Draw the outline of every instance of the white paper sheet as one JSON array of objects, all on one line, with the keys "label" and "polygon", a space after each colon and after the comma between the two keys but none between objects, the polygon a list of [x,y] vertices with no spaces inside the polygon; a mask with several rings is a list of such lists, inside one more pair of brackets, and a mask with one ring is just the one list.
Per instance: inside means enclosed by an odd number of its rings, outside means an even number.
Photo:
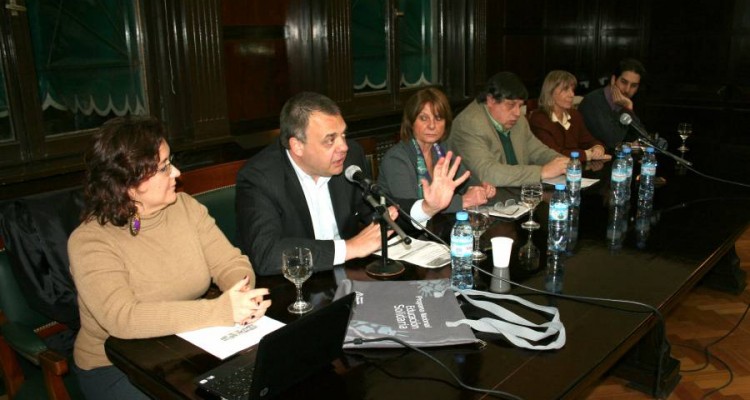
[{"label": "white paper sheet", "polygon": [[286,324],[265,316],[254,323],[243,326],[238,324],[234,326],[230,326],[210,327],[176,334],[180,337],[199,347],[222,360],[238,352],[256,344],[260,341],[262,337],[271,332],[284,326]]},{"label": "white paper sheet", "polygon": [[[388,254],[389,259],[405,261],[412,264],[427,268],[438,268],[450,263],[450,250],[445,246],[435,242],[412,239],[411,245],[407,245],[400,241],[400,237],[396,236],[389,241]],[[374,254],[380,256],[381,252],[379,251]]]},{"label": "white paper sheet", "polygon": [[481,207],[482,210],[488,212],[489,215],[496,217],[515,220],[528,213],[529,209],[525,205],[521,204],[506,206],[499,209],[493,206],[485,206]]},{"label": "white paper sheet", "polygon": [[[553,178],[543,180],[543,183],[551,185],[560,184],[566,184],[566,179],[565,175],[560,175],[560,176]],[[581,188],[583,189],[591,186],[599,181],[599,179],[583,178],[581,180]]]}]

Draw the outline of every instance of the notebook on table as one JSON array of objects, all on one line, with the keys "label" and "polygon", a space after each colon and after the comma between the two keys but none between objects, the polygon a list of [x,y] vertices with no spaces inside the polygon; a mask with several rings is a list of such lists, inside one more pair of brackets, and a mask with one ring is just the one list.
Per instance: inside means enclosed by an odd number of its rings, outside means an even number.
[{"label": "notebook on table", "polygon": [[196,381],[200,389],[211,396],[232,400],[238,399],[263,400],[276,397],[288,388],[328,365],[342,354],[342,346],[349,322],[355,294],[352,293],[335,301],[331,304],[270,333],[262,338],[258,345],[226,360],[215,368],[198,377]]}]

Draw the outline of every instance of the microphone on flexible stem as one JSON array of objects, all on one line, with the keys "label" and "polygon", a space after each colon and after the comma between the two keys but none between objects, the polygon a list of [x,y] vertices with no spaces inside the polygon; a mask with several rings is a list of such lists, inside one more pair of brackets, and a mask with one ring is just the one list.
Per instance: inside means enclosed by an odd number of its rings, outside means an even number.
[{"label": "microphone on flexible stem", "polygon": [[[353,165],[346,169],[345,175],[348,180],[369,188],[373,191],[386,198],[399,212],[399,214],[405,216],[416,226],[437,242],[449,247],[451,246],[438,235],[433,232],[414,218],[407,212],[402,209],[399,204],[377,185],[367,178],[364,175],[359,167]],[[472,268],[495,279],[501,280],[505,282],[512,283],[510,279],[498,276],[482,269],[479,265],[473,263]],[[368,265],[368,274],[370,274],[370,267],[375,263]],[[387,253],[383,250],[384,261]],[[408,244],[412,240],[407,237],[409,242],[404,241]],[[382,248],[386,249],[385,243]],[[383,237],[386,235],[383,232]]]},{"label": "microphone on flexible stem", "polygon": [[[411,244],[411,238],[407,236],[403,229],[396,224],[391,218],[384,205],[380,204],[372,195],[371,192],[382,196],[382,190],[378,185],[365,176],[360,167],[356,165],[351,165],[346,169],[345,174],[346,179],[353,183],[357,183],[363,189],[364,193],[363,195],[365,199],[381,216],[400,237],[407,244]],[[389,200],[387,196],[383,196]]]},{"label": "microphone on flexible stem", "polygon": [[345,171],[345,176],[348,181],[355,183],[362,187],[365,192],[369,192],[371,191],[376,193],[380,192],[380,187],[375,183],[365,176],[360,167],[356,165],[350,165]]},{"label": "microphone on flexible stem", "polygon": [[627,112],[624,112],[620,115],[619,122],[624,125],[633,127],[639,135],[641,139],[648,145],[652,147],[662,153],[687,166],[692,166],[692,162],[688,161],[683,158],[676,155],[663,148],[654,145],[651,141],[650,136],[643,126],[637,121]]},{"label": "microphone on flexible stem", "polygon": [[[409,213],[404,211],[396,201],[392,198],[375,183],[365,176],[360,167],[355,165],[352,165],[345,170],[346,179],[351,182],[359,184],[364,190],[368,190],[386,198],[389,203],[396,207],[400,215],[406,216],[415,226],[424,231],[431,237],[437,241],[447,246],[448,244],[440,237],[428,229],[418,221],[412,217]],[[412,239],[406,236],[405,243],[410,244]]]},{"label": "microphone on flexible stem", "polygon": [[356,165],[350,165],[345,172],[345,176],[348,181],[358,184],[363,190],[363,198],[373,207],[380,217],[379,222],[381,233],[381,260],[369,264],[366,268],[368,275],[379,278],[388,278],[397,276],[405,271],[405,267],[400,262],[388,259],[387,254],[388,245],[387,226],[394,230],[405,244],[410,244],[411,240],[399,226],[391,219],[387,208],[373,197],[372,193],[381,194],[381,191],[378,185],[365,176],[360,167]]}]

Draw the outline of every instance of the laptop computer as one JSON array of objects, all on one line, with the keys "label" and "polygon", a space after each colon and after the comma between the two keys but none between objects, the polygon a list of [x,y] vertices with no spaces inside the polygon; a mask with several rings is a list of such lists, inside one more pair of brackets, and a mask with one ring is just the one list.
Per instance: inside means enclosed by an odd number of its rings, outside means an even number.
[{"label": "laptop computer", "polygon": [[263,400],[275,397],[288,388],[328,365],[342,354],[342,346],[349,322],[355,294],[352,293],[335,301],[329,305],[265,335],[257,345],[230,358],[215,368],[196,378],[199,390],[210,396],[231,400]]}]

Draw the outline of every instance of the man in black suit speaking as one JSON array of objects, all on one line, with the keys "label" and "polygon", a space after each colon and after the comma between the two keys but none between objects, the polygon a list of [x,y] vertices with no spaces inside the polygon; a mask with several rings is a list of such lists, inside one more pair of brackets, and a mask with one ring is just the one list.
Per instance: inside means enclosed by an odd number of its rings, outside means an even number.
[{"label": "man in black suit speaking", "polygon": [[[356,142],[346,139],[346,124],[336,103],[322,94],[302,92],[289,99],[283,107],[280,117],[280,137],[246,163],[238,173],[236,206],[240,249],[249,257],[257,275],[281,274],[281,254],[284,249],[296,246],[311,248],[315,270],[330,269],[350,259],[368,256],[382,246],[379,225],[371,222],[373,210],[364,202],[360,187],[346,180],[343,172],[349,165],[358,165],[369,175],[363,150]],[[468,178],[468,173],[454,180],[459,160],[450,165],[450,153],[436,165],[432,184],[424,187],[424,200],[400,202],[400,206],[420,222],[425,222],[450,202],[454,189]],[[397,211],[392,207],[388,209],[392,219],[397,218]]]}]

